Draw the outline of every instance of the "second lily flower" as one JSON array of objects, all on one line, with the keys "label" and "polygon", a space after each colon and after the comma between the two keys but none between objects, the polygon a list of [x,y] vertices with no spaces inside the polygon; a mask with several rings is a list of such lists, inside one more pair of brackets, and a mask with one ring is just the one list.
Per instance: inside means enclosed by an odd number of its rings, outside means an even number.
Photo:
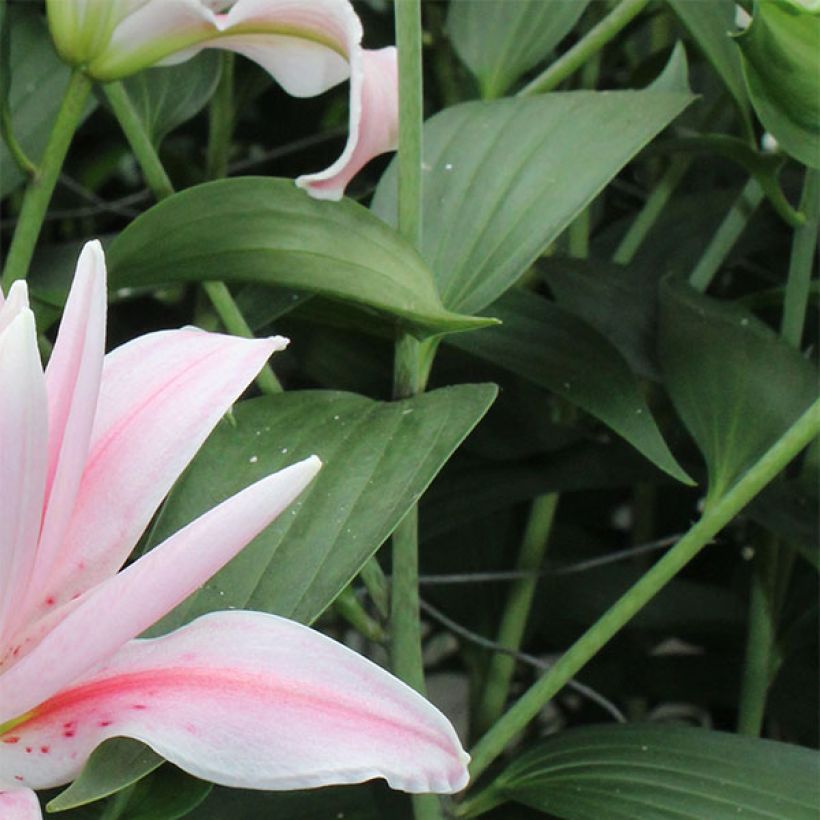
[{"label": "second lily flower", "polygon": [[361,48],[362,28],[349,0],[47,0],[48,19],[53,39],[62,58],[98,81],[105,82],[121,79],[149,67],[181,63],[206,48],[226,49],[242,54],[262,66],[289,93],[300,98],[318,95],[349,78],[350,86],[349,138],[341,157],[326,170],[299,178],[296,183],[318,199],[339,199],[353,176],[373,157],[396,148],[398,129],[398,100],[396,50],[392,47],[373,52]]}]

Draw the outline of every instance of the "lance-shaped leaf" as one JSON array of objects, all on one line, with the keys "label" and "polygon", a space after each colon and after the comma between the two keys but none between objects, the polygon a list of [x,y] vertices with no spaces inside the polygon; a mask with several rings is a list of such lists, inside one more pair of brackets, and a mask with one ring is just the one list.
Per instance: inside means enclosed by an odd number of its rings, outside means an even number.
[{"label": "lance-shaped leaf", "polygon": [[[511,285],[631,159],[693,100],[692,94],[673,88],[665,74],[665,87],[636,91],[555,93],[528,99],[507,99],[456,105],[431,118],[424,126],[424,215],[422,255],[435,273],[442,300],[449,309],[472,313],[482,310]],[[372,209],[389,223],[395,224],[397,178],[395,162],[381,179]]]},{"label": "lance-shaped leaf", "polygon": [[236,408],[231,420],[223,423],[208,440],[171,495],[150,539],[153,544],[237,489],[308,451],[318,453],[324,465],[312,489],[275,525],[270,527],[204,588],[159,624],[154,634],[187,622],[191,617],[228,606],[246,606],[310,622],[326,608],[388,536],[491,404],[497,390],[491,385],[449,387],[401,402],[381,403],[357,395],[327,391],[299,391],[245,402]]},{"label": "lance-shaped leaf", "polygon": [[739,816],[759,820],[786,818],[793,820],[814,820],[817,815],[817,773],[820,762],[816,751],[783,743],[682,726],[650,724],[589,727],[564,732],[535,746],[517,759],[490,786],[485,796],[486,804],[513,800],[567,820],[655,820],[659,818],[708,818],[712,820],[733,820]]},{"label": "lance-shaped leaf", "polygon": [[660,292],[659,340],[660,362],[667,388],[678,412],[706,460],[709,476],[708,499],[715,500],[807,409],[818,393],[816,370],[799,354],[752,314],[738,306],[701,295],[684,283],[668,280],[662,284]]},{"label": "lance-shaped leaf", "polygon": [[365,209],[349,199],[336,203],[314,201],[286,180],[265,178],[237,178],[196,186],[166,199],[132,222],[111,245],[108,259],[112,286],[148,286],[175,282],[216,280],[260,283],[293,288],[360,305],[419,335],[469,329],[489,322],[451,312],[442,305],[431,272],[414,249],[402,238]]},{"label": "lance-shaped leaf", "polygon": [[492,305],[491,311],[502,320],[501,326],[452,338],[452,343],[459,348],[503,367],[558,394],[600,419],[668,474],[687,483],[692,482],[670,452],[639,389],[638,381],[617,349],[584,321],[555,304],[526,291],[512,290]]}]

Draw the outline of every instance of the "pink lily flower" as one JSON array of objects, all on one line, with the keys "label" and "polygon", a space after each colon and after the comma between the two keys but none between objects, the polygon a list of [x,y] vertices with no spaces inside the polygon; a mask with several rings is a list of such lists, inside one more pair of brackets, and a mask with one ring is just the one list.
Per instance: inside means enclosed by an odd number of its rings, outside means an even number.
[{"label": "pink lily flower", "polygon": [[416,792],[454,792],[466,786],[466,756],[449,721],[413,690],[347,648],[306,627],[265,613],[237,611],[210,613],[168,635],[148,640],[135,638],[199,587],[283,511],[312,480],[321,464],[314,456],[265,478],[213,508],[124,569],[120,569],[163,498],[204,440],[272,353],[286,346],[283,338],[245,340],[190,328],[144,335],[104,356],[105,264],[100,244],[92,241],[83,250],[52,356],[43,373],[25,283],[16,282],[0,308],[0,817],[11,820],[41,817],[34,790],[59,786],[76,777],[93,749],[108,737],[136,737],[191,774],[223,785],[263,789],[293,789],[385,777],[393,788]]},{"label": "pink lily flower", "polygon": [[340,158],[324,171],[300,177],[296,183],[316,198],[338,200],[355,174],[373,157],[396,149],[398,134],[398,97],[396,48],[368,51],[361,48],[362,28],[349,0],[47,0],[48,22],[59,53],[70,64],[81,67],[91,77],[103,82],[120,79],[150,66],[169,65],[185,61],[206,48],[223,48],[239,53],[260,64],[291,96],[313,97],[346,80],[350,81],[349,139]]}]

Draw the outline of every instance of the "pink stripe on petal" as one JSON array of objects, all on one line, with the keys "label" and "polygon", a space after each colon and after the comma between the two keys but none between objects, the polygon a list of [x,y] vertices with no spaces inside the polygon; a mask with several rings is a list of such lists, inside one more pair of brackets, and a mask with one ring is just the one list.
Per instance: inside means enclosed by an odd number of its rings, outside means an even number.
[{"label": "pink stripe on petal", "polygon": [[467,785],[466,756],[449,721],[412,689],[347,648],[299,624],[270,615],[247,612],[224,612],[207,615],[161,639],[130,642],[105,666],[42,705],[32,719],[12,730],[13,743],[0,742],[0,772],[16,771],[37,788],[59,785],[76,775],[86,756],[102,740],[117,735],[138,738],[193,775],[225,785],[249,788],[290,789],[359,782],[383,776],[392,787],[413,792],[455,792]]},{"label": "pink stripe on petal", "polygon": [[8,636],[33,569],[42,508],[46,469],[47,404],[44,379],[38,351],[33,313],[27,308],[20,311],[0,336],[0,489],[0,628],[0,669],[6,659]]},{"label": "pink stripe on petal", "polygon": [[393,150],[397,147],[398,133],[398,78],[397,55],[395,46],[375,51],[362,51],[361,56],[361,65],[351,60],[354,70],[351,80],[351,92],[349,138],[348,143],[343,153],[335,163],[323,172],[299,177],[296,182],[314,197],[320,199],[339,200],[353,177],[374,157]]},{"label": "pink stripe on petal", "polygon": [[68,601],[115,573],[124,562],[168,491],[212,430],[274,351],[283,349],[288,341],[281,337],[251,340],[189,329],[148,334],[126,344],[106,356],[90,447],[72,518],[63,537],[60,554],[45,589],[41,589],[39,613]]},{"label": "pink stripe on petal", "polygon": [[33,791],[25,788],[0,790],[0,816],[5,820],[41,820],[42,816],[39,802]]},{"label": "pink stripe on petal", "polygon": [[321,465],[319,459],[312,457],[258,481],[204,514],[118,574],[91,590],[38,644],[0,675],[0,723],[13,719],[35,707],[86,673],[88,669],[110,657],[127,641],[143,632],[211,577],[282,512],[312,480]]},{"label": "pink stripe on petal", "polygon": [[[29,586],[27,602],[36,606],[59,549],[71,516],[84,467],[98,398],[105,343],[106,299],[106,278],[105,261],[101,245],[97,241],[87,243],[80,256],[55,345],[45,373],[49,410],[48,445],[48,466],[45,509],[34,571]],[[19,616],[23,621],[26,614],[24,610]]]}]

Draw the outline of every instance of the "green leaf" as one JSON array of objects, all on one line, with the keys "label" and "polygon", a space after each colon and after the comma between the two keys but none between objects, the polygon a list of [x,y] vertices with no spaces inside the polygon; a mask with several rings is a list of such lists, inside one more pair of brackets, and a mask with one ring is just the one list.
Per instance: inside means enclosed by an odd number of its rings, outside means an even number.
[{"label": "green leaf", "polygon": [[[470,313],[482,310],[511,286],[638,151],[677,116],[694,99],[690,93],[650,89],[640,91],[554,93],[532,98],[465,103],[445,110],[427,122],[424,131],[424,217],[422,254],[436,275],[441,299],[450,309]],[[373,204],[373,210],[390,223],[395,223],[396,166],[393,162],[381,180]]]},{"label": "green leaf", "polygon": [[490,99],[502,96],[522,75],[547,57],[558,44],[573,28],[589,4],[589,0],[552,0],[548,3],[538,0],[456,0],[450,4],[447,20],[447,30],[454,48],[459,56],[477,78],[484,98]]},{"label": "green leaf", "polygon": [[264,820],[338,820],[384,820],[385,816],[397,820],[411,820],[408,802],[397,794],[389,791],[383,782],[372,781],[361,785],[334,787],[286,792],[267,792],[220,788],[215,788],[210,796],[197,811],[196,820]]},{"label": "green leaf", "polygon": [[784,342],[767,326],[741,307],[704,296],[682,282],[669,279],[661,284],[659,327],[660,363],[670,395],[681,418],[699,447],[706,461],[709,475],[708,502],[721,496],[743,472],[763,454],[814,400],[817,390],[817,375],[814,368],[796,351]]},{"label": "green leaf", "polygon": [[819,808],[817,782],[820,759],[814,750],[766,740],[673,725],[633,724],[582,728],[564,732],[541,743],[514,761],[488,790],[500,799],[511,799],[567,820],[655,820],[662,818],[705,818],[717,820],[788,818],[792,820],[815,820]]},{"label": "green leaf", "polygon": [[820,11],[810,11],[785,0],[756,1],[751,25],[735,39],[742,53],[743,70],[754,108],[766,129],[774,136],[785,151],[812,168],[820,168],[820,96],[817,85],[820,74]]},{"label": "green leaf", "polygon": [[735,30],[735,3],[731,0],[713,0],[697,3],[690,0],[666,0],[723,81],[739,109],[745,124],[751,134],[749,102],[744,82],[739,55],[729,35]]},{"label": "green leaf", "polygon": [[128,738],[114,738],[104,742],[92,753],[79,777],[66,789],[47,804],[48,812],[57,812],[75,808],[101,799],[122,790],[148,775],[163,764],[163,758],[141,743]]},{"label": "green leaf", "polygon": [[450,339],[456,347],[499,365],[562,396],[604,422],[660,468],[675,478],[686,483],[691,481],[669,450],[640,391],[638,381],[617,349],[589,325],[557,305],[526,291],[512,290],[492,305],[492,312],[501,319],[503,325]]},{"label": "green leaf", "polygon": [[352,394],[323,391],[292,392],[245,402],[236,407],[231,419],[223,422],[211,436],[172,492],[149,542],[155,544],[231,494],[263,476],[316,452],[325,463],[319,475],[291,509],[239,554],[225,569],[154,628],[154,635],[180,625],[205,612],[235,606],[269,611],[307,623],[319,616],[384,541],[492,403],[497,391],[493,385],[466,385],[438,390],[402,402],[382,403]]},{"label": "green leaf", "polygon": [[159,145],[165,136],[181,124],[191,119],[203,109],[210,99],[219,81],[221,70],[219,54],[213,51],[205,51],[193,59],[176,66],[150,69],[138,73],[124,80],[125,88],[155,146]]},{"label": "green leaf", "polygon": [[[70,73],[69,67],[62,63],[55,52],[47,27],[33,4],[8,7],[3,5],[10,27],[10,47],[8,56],[10,71],[9,105],[14,136],[29,158],[36,164],[40,159],[61,103]],[[0,139],[0,200],[24,181],[24,175],[12,158],[4,141]],[[95,102],[89,102],[85,112],[86,117],[93,109]]]},{"label": "green leaf", "polygon": [[316,293],[365,307],[421,336],[483,326],[493,321],[458,315],[443,308],[431,273],[414,249],[395,232],[354,201],[322,202],[310,198],[289,180],[249,177],[224,180],[192,187],[161,202],[132,222],[111,244],[108,259],[112,287],[157,285],[183,281],[207,281],[254,282]]},{"label": "green leaf", "polygon": [[652,292],[655,287],[654,272],[634,263],[624,267],[598,259],[580,259],[552,256],[538,261],[537,268],[543,279],[547,282],[559,305],[589,324],[617,348],[635,374],[643,378],[661,380],[655,359],[655,328],[657,321],[657,304]]},{"label": "green leaf", "polygon": [[211,784],[193,777],[174,766],[165,765],[149,776],[139,781],[129,797],[126,808],[118,817],[122,820],[176,820],[187,816],[207,798],[212,789]]}]

